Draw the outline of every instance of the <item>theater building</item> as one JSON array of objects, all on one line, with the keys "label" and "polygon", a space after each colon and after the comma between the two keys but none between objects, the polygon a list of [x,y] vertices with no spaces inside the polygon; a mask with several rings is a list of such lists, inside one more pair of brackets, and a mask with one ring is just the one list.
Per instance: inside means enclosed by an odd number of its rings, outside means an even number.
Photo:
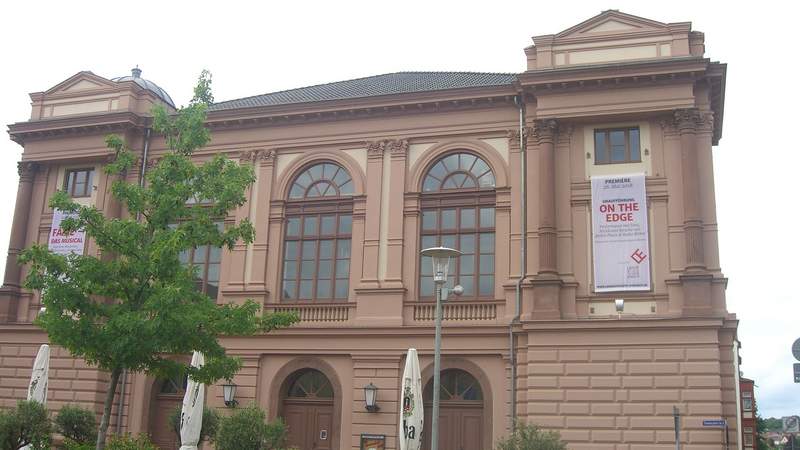
[{"label": "theater building", "polygon": [[[238,404],[256,403],[289,423],[292,442],[301,449],[357,450],[363,435],[385,436],[385,449],[397,449],[399,383],[407,348],[419,349],[427,404],[431,396],[435,312],[431,271],[419,255],[422,248],[444,244],[464,253],[451,267],[451,281],[464,287],[463,296],[449,298],[444,307],[441,440],[443,449],[484,450],[506,435],[514,418],[559,431],[571,449],[674,449],[673,407],[678,407],[684,450],[720,449],[720,429],[703,428],[702,420],[712,418],[737,424],[736,317],[725,309],[725,279],[719,264],[712,150],[722,135],[726,66],[704,56],[704,36],[687,22],[663,23],[610,10],[556,34],[537,36],[525,50],[521,73],[399,72],[225,101],[213,105],[207,119],[213,142],[195,155],[198,161],[217,153],[254,165],[257,177],[245,205],[224,220],[250,219],[257,228],[255,242],[227,251],[199,247],[190,257],[201,268],[202,289],[221,303],[255,299],[268,311],[298,311],[298,325],[262,336],[224,339],[228,353],[241,357],[245,366],[235,378]],[[10,138],[24,148],[7,264],[0,299],[0,401],[5,407],[24,397],[34,353],[47,336],[31,323],[40,308],[38,293],[21,288],[27,270],[15,263],[20,249],[48,240],[53,214],[46,201],[58,188],[114,217],[124,214],[110,196],[104,135],[117,133],[151,161],[166,151],[163,139],[149,133],[151,105],[174,106],[166,92],[134,70],[131,76],[109,79],[83,71],[42,92],[33,93],[31,119],[9,125]],[[593,244],[592,179],[644,173],[642,213],[647,229],[644,243],[631,258],[647,262],[644,288],[622,291],[599,289],[595,267],[609,267]],[[182,397],[182,383],[130,373],[118,392],[125,401],[114,406],[111,430],[151,433],[164,448],[175,448],[164,418]],[[53,350],[48,408],[76,402],[100,411],[108,377],[57,348]],[[364,385],[377,385],[377,412],[365,410]],[[221,385],[211,387],[206,403],[224,410]],[[732,427],[731,443],[742,434]],[[84,252],[98,253],[90,241]]]}]

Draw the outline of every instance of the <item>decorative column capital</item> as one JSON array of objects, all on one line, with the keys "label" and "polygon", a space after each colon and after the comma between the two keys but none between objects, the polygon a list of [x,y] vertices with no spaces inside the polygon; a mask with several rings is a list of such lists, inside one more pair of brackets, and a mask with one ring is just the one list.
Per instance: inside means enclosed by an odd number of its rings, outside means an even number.
[{"label": "decorative column capital", "polygon": [[394,157],[404,157],[407,155],[409,148],[409,144],[408,140],[404,139],[397,140],[392,140],[388,141],[386,147],[390,153]]},{"label": "decorative column capital", "polygon": [[678,109],[673,112],[673,125],[681,132],[689,132],[693,131],[703,123],[703,117],[698,108],[688,108],[684,109]]},{"label": "decorative column capital", "polygon": [[391,141],[385,139],[384,140],[372,141],[366,143],[367,153],[368,157],[382,157],[384,152],[387,148],[387,144]]},{"label": "decorative column capital", "polygon": [[[513,129],[506,132],[506,136],[508,139],[510,144],[514,144],[519,145],[520,131],[519,129]],[[526,139],[533,135],[534,132],[532,127],[522,127],[522,135],[523,139]]]},{"label": "decorative column capital", "polygon": [[274,163],[278,153],[274,150],[255,149],[257,150],[251,150],[243,151],[239,154],[239,158],[240,162],[249,162],[254,165],[258,163],[270,164]]},{"label": "decorative column capital", "polygon": [[403,139],[383,139],[381,140],[366,142],[366,146],[368,157],[382,157],[385,152],[389,152],[393,156],[407,155],[409,144],[407,140]]},{"label": "decorative column capital", "polygon": [[21,182],[28,182],[32,181],[39,167],[39,164],[35,162],[25,161],[19,161],[17,164],[18,168],[18,172]]},{"label": "decorative column capital", "polygon": [[553,119],[544,119],[542,120],[535,120],[533,130],[534,136],[539,143],[552,143],[558,131],[558,122]]}]

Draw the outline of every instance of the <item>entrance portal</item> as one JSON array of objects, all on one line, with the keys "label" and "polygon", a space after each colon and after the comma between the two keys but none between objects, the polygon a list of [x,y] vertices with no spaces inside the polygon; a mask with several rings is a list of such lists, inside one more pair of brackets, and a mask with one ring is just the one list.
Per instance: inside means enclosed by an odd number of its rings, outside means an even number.
[{"label": "entrance portal", "polygon": [[[438,448],[452,450],[482,450],[483,444],[483,418],[484,408],[482,391],[479,382],[467,372],[459,369],[449,369],[441,372],[439,428],[439,443]],[[422,449],[427,450],[431,449],[431,424],[433,389],[433,379],[426,384],[423,396],[425,407],[424,443]]]},{"label": "entrance portal", "polygon": [[177,379],[162,379],[154,381],[153,394],[151,398],[148,429],[153,443],[164,450],[176,448],[180,446],[179,436],[175,432],[169,420],[170,414],[177,408],[181,406],[186,387],[186,379],[184,378],[182,382]]},{"label": "entrance portal", "polygon": [[285,397],[282,402],[282,415],[288,427],[289,447],[293,446],[301,450],[331,450],[335,436],[333,421],[334,391],[328,378],[320,371],[313,369],[303,369],[292,374],[288,379],[288,386]]}]

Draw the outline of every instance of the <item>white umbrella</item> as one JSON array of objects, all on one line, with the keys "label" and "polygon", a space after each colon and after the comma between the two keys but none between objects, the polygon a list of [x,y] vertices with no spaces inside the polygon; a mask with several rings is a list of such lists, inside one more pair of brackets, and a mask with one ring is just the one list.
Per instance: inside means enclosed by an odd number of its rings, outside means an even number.
[{"label": "white umbrella", "polygon": [[408,349],[401,387],[400,417],[399,432],[400,450],[419,450],[421,446],[424,414],[423,410],[422,387],[420,368],[416,349]]},{"label": "white umbrella", "polygon": [[[34,362],[32,373],[27,394],[27,400],[37,402],[43,405],[46,404],[49,371],[50,349],[48,344],[41,345]],[[29,444],[20,450],[25,450],[30,448]]]},{"label": "white umbrella", "polygon": [[[204,394],[205,386],[201,383],[195,381],[190,378],[187,387],[183,400],[180,421],[180,435],[182,445],[179,450],[197,450],[200,438],[204,401]],[[192,358],[191,365],[198,368],[204,366],[204,357],[202,353],[195,351]]]}]

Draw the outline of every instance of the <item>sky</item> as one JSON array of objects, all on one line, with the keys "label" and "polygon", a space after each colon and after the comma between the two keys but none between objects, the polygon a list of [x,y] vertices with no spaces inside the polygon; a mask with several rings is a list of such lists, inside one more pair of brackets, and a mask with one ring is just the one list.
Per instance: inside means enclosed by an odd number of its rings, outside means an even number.
[{"label": "sky", "polygon": [[[800,335],[800,293],[794,289],[800,244],[795,222],[798,215],[789,200],[796,195],[800,148],[790,132],[797,130],[795,109],[800,100],[793,78],[798,72],[796,52],[796,13],[789,11],[790,2],[728,2],[619,0],[612,2],[565,0],[546,2],[405,0],[401,2],[365,1],[242,2],[166,1],[141,0],[137,2],[20,0],[4,2],[0,14],[0,42],[3,46],[0,73],[0,123],[9,124],[30,118],[30,92],[44,91],[83,69],[108,78],[125,75],[137,64],[143,71],[142,76],[161,85],[179,105],[187,103],[200,70],[212,71],[214,95],[218,101],[303,86],[392,72],[417,70],[519,72],[526,70],[523,48],[532,44],[531,36],[556,33],[610,8],[664,22],[693,21],[693,29],[706,33],[706,57],[728,64],[723,138],[714,150],[716,192],[722,269],[728,279],[727,308],[738,316],[743,375],[755,379],[758,408],[764,417],[800,414],[800,385],[793,383],[791,345]],[[18,180],[16,165],[23,148],[6,138],[0,140],[0,255],[6,255]]]}]

